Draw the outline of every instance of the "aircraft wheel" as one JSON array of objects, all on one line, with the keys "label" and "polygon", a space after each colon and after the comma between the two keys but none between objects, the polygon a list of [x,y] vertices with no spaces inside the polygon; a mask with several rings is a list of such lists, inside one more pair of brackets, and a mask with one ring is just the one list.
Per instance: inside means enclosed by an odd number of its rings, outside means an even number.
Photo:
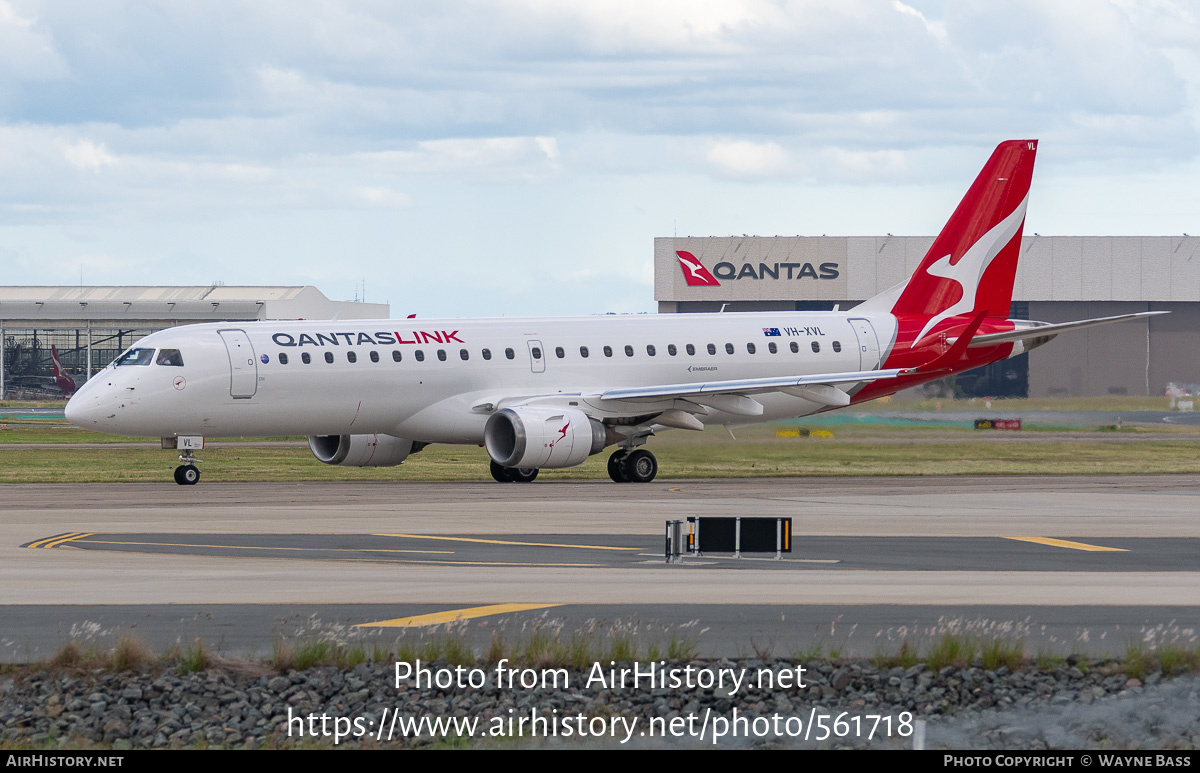
[{"label": "aircraft wheel", "polygon": [[175,468],[174,473],[174,479],[177,484],[182,485],[187,485],[183,479],[182,474],[186,467],[182,465]]},{"label": "aircraft wheel", "polygon": [[200,480],[200,470],[193,465],[182,465],[176,468],[174,475],[175,481],[180,485],[194,485]]},{"label": "aircraft wheel", "polygon": [[646,483],[653,481],[656,476],[658,468],[656,457],[650,452],[642,448],[629,454],[620,464],[626,480],[631,482]]},{"label": "aircraft wheel", "polygon": [[609,458],[607,464],[607,470],[610,477],[614,482],[628,482],[628,478],[623,471],[621,463],[628,453],[623,450],[617,450],[612,453]]},{"label": "aircraft wheel", "polygon": [[537,478],[539,471],[537,468],[509,468],[510,480],[517,482],[526,483],[531,482]]},{"label": "aircraft wheel", "polygon": [[512,470],[499,464],[493,460],[490,463],[490,471],[493,478],[498,482],[505,483],[515,481],[511,474]]}]

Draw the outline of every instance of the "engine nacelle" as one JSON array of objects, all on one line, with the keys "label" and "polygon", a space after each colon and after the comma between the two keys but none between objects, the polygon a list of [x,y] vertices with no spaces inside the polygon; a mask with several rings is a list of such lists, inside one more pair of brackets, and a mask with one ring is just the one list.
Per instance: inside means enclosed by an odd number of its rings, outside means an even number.
[{"label": "engine nacelle", "polygon": [[365,467],[393,466],[401,464],[413,450],[414,441],[383,434],[364,434],[362,435],[341,435],[309,436],[308,440],[311,451],[319,461],[331,465]]},{"label": "engine nacelle", "polygon": [[589,455],[597,453],[607,444],[607,433],[603,424],[579,410],[537,406],[502,409],[490,417],[485,428],[485,446],[492,459],[501,466],[519,468],[563,468],[581,464]]}]

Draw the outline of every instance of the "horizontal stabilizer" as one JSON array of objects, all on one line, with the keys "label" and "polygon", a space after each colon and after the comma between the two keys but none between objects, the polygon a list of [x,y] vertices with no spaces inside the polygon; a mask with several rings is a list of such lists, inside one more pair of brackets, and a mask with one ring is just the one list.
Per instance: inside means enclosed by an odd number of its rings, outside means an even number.
[{"label": "horizontal stabilizer", "polygon": [[[979,348],[1004,343],[1013,342],[1056,335],[1060,333],[1170,313],[1166,311],[1148,311],[1130,314],[1053,324],[1037,323],[1027,323],[1030,327],[1020,327],[1012,331],[973,336],[967,348]],[[956,342],[956,338],[948,338],[946,342],[952,345]]]}]

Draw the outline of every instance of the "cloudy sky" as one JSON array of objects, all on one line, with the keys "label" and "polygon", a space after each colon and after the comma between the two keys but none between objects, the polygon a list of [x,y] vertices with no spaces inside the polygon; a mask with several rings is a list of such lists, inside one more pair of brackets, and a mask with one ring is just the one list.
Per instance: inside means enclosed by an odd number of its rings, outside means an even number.
[{"label": "cloudy sky", "polygon": [[652,241],[655,236],[753,234],[934,234],[997,142],[1008,138],[1041,139],[1026,231],[1045,234],[1200,234],[1200,3],[1183,0],[838,0],[394,0],[389,2],[0,0],[0,284],[315,284],[332,298],[389,302],[395,316],[535,315],[652,311]]}]

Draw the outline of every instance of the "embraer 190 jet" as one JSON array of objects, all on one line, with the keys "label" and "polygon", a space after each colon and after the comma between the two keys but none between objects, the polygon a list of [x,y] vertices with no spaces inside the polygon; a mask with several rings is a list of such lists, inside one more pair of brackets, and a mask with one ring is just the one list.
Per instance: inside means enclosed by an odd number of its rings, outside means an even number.
[{"label": "embraer 190 jet", "polygon": [[1033,139],[1001,142],[909,280],[847,311],[640,315],[563,318],[336,321],[272,321],[186,325],[156,332],[140,340],[79,389],[65,410],[70,422],[94,431],[156,437],[181,454],[175,481],[193,485],[201,477],[195,456],[207,436],[307,435],[312,453],[323,463],[350,466],[394,466],[431,443],[484,445],[497,482],[532,481],[541,469],[572,467],[613,445],[607,472],[615,482],[649,482],[659,469],[646,441],[664,429],[701,430],[708,425],[737,426],[799,417],[851,405],[1027,352],[1062,332],[1160,313],[1149,312],[1058,324],[1008,319],[1037,144]]}]

